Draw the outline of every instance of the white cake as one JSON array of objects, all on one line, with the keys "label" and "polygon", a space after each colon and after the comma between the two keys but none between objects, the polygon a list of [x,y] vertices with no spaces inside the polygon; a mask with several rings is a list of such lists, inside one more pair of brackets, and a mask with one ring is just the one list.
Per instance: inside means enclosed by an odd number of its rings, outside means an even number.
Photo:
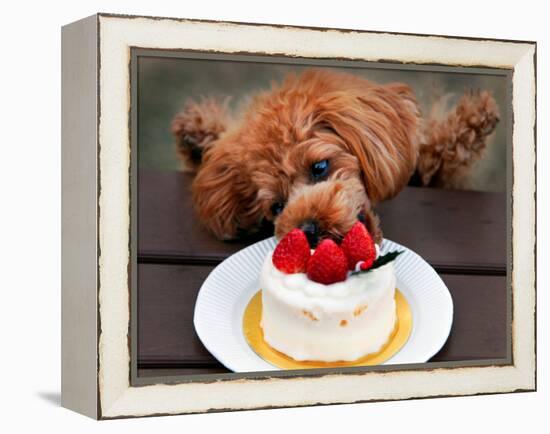
[{"label": "white cake", "polygon": [[353,361],[381,350],[388,341],[394,329],[396,320],[396,307],[394,298],[396,281],[392,262],[366,273],[350,276],[344,281],[326,285],[311,281],[304,273],[286,274],[280,271],[272,264],[272,252],[266,256],[261,273],[260,282],[262,293],[262,315],[261,324],[265,341],[273,348],[298,361]]}]

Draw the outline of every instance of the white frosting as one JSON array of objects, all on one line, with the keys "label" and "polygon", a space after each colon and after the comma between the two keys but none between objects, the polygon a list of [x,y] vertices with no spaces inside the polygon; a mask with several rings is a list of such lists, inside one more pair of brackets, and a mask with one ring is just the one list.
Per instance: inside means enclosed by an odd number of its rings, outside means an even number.
[{"label": "white frosting", "polygon": [[327,285],[314,282],[308,279],[305,273],[286,274],[273,267],[271,251],[265,258],[260,277],[263,307],[261,324],[266,342],[274,348],[299,361],[309,360],[330,362],[335,361],[353,361],[371,353],[378,352],[388,340],[394,328],[396,317],[394,294],[395,290],[395,277],[393,262],[368,273],[350,276],[345,281]]}]

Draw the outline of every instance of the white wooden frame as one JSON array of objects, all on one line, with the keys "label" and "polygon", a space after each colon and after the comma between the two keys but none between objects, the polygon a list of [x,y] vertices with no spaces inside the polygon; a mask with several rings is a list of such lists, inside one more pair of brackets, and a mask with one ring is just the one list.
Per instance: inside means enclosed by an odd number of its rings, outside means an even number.
[{"label": "white wooden frame", "polygon": [[[493,393],[536,390],[535,304],[536,300],[535,267],[536,220],[535,211],[535,116],[536,43],[305,28],[107,15],[100,14],[63,27],[63,243],[62,402],[64,406],[98,419],[159,414],[173,414],[230,409],[243,409]],[[512,216],[513,364],[504,366],[468,366],[449,368],[361,372],[308,376],[283,379],[277,377],[177,384],[131,385],[129,333],[130,307],[129,293],[130,163],[129,113],[130,101],[130,47],[208,51],[228,53],[247,52],[318,58],[341,58],[426,64],[508,68],[513,69],[513,178],[512,193]]]}]

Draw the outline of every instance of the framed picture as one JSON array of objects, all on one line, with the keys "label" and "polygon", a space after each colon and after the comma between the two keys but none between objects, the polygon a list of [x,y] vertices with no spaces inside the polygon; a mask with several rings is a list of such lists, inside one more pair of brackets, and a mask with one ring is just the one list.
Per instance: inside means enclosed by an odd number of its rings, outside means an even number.
[{"label": "framed picture", "polygon": [[536,43],[527,42],[99,14],[65,26],[62,33],[62,405],[96,419],[529,391],[536,390],[535,175]]}]

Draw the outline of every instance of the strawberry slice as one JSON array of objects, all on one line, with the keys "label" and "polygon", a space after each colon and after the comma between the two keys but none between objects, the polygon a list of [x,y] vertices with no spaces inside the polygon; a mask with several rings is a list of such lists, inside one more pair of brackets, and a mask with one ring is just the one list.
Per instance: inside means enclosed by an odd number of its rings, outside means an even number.
[{"label": "strawberry slice", "polygon": [[310,251],[310,247],[304,232],[299,229],[293,229],[280,241],[275,249],[272,257],[272,261],[275,267],[282,272],[289,274],[305,272],[308,261],[311,255]]},{"label": "strawberry slice", "polygon": [[330,284],[346,280],[348,267],[346,256],[342,250],[333,240],[325,239],[317,247],[314,253],[311,257],[307,265],[307,275],[310,280],[324,284]]},{"label": "strawberry slice", "polygon": [[360,269],[365,270],[370,268],[376,259],[376,249],[374,241],[363,223],[358,221],[351,228],[344,238],[341,244],[341,248],[344,252],[346,256],[348,269],[354,270],[356,265],[359,261],[363,261]]}]

